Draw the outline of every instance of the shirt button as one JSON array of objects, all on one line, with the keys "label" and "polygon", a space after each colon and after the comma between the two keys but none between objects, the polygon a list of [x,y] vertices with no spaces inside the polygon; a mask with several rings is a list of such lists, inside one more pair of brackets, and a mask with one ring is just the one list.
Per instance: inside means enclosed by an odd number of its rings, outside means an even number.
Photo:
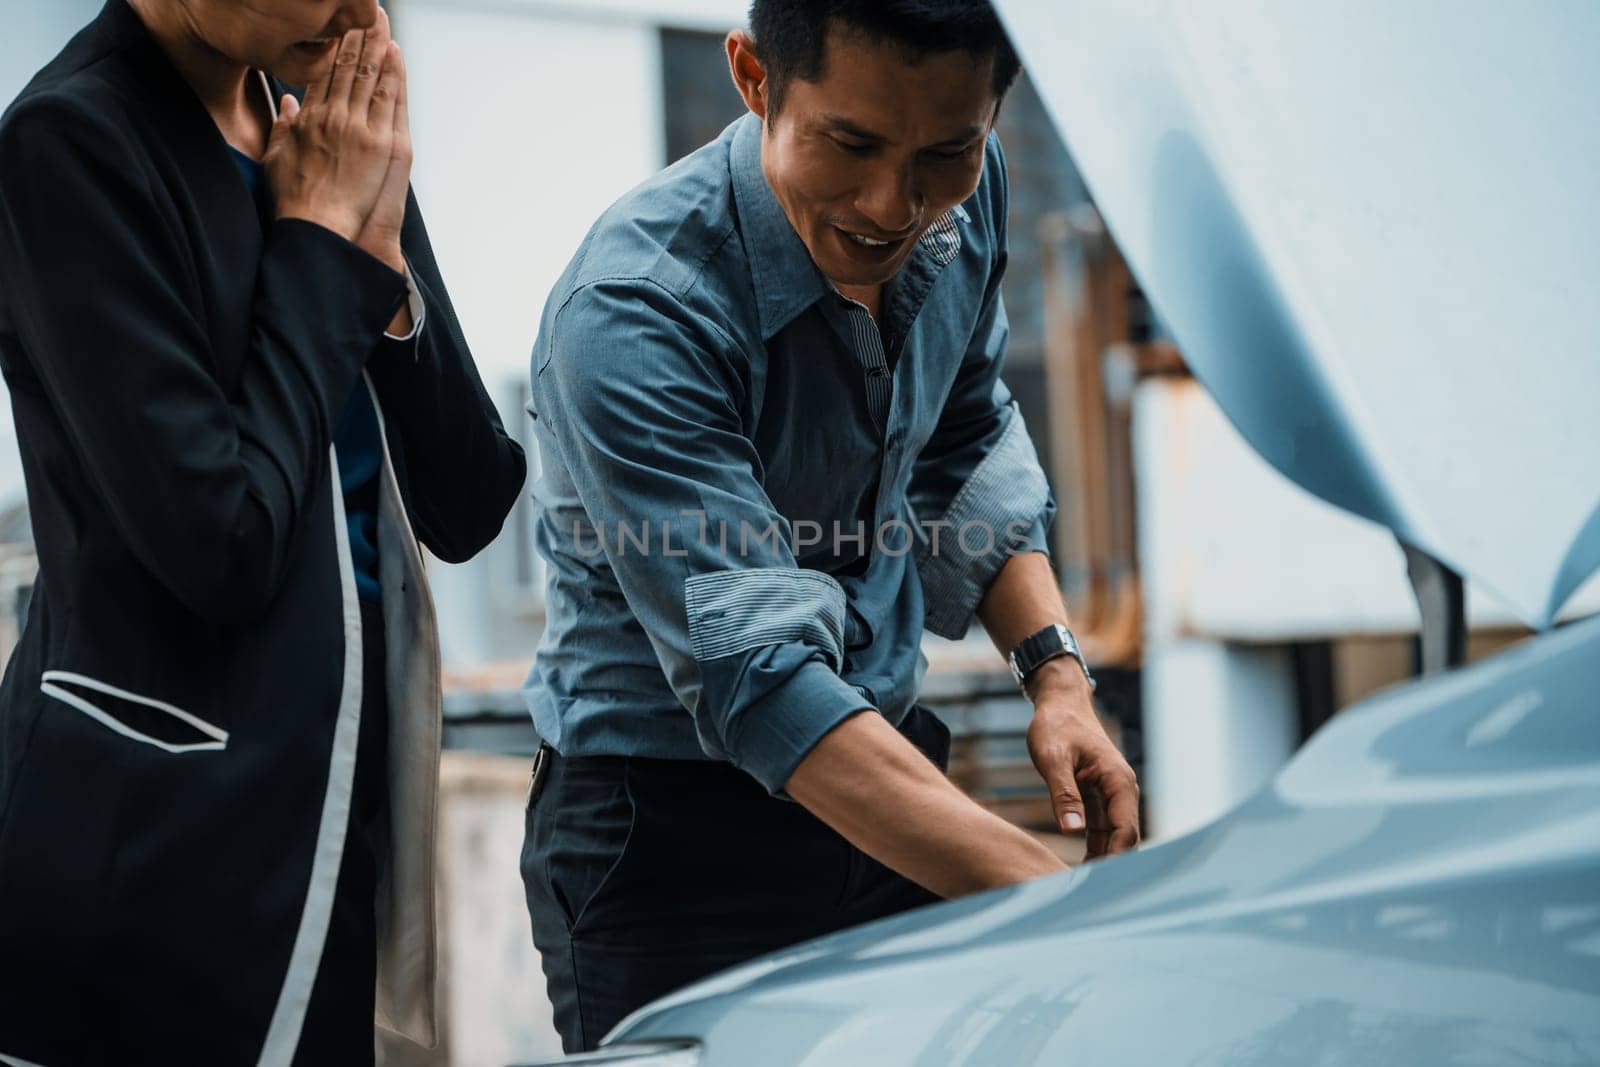
[{"label": "shirt button", "polygon": [[885,367],[876,367],[871,370],[869,375],[872,379],[879,380],[888,377],[889,372]]}]

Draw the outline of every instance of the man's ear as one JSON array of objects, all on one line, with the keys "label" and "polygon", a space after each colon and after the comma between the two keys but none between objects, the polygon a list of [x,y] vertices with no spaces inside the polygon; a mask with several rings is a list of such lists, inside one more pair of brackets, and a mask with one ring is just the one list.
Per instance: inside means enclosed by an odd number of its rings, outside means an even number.
[{"label": "man's ear", "polygon": [[767,116],[767,74],[764,66],[756,55],[754,40],[745,29],[734,29],[728,33],[725,43],[731,77],[747,108],[765,122]]}]

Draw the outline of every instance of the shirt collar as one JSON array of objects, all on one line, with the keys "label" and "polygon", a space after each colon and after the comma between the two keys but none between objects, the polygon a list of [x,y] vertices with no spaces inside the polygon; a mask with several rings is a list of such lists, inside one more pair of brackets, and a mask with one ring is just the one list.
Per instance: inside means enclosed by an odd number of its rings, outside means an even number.
[{"label": "shirt collar", "polygon": [[759,322],[764,342],[778,332],[834,288],[820,272],[766,180],[761,164],[762,123],[755,114],[748,114],[739,122],[730,151],[730,167],[735,203],[742,237],[753,278]]}]

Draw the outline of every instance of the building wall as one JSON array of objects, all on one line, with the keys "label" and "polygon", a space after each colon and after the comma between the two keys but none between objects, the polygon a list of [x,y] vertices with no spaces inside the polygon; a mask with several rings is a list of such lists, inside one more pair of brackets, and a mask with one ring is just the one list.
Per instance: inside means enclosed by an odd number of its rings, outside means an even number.
[{"label": "building wall", "polygon": [[[529,439],[524,407],[528,362],[546,297],[594,219],[616,198],[660,167],[663,155],[658,44],[653,23],[620,18],[611,8],[454,0],[405,0],[396,6],[396,31],[406,50],[416,160],[413,177],[444,277],[482,375],[509,428]],[[447,663],[530,658],[539,633],[538,569],[530,548],[527,493],[500,538],[482,557],[461,566],[434,564],[432,575]]]},{"label": "building wall", "polygon": [[[92,18],[101,6],[101,0],[0,0],[0,105],[7,106],[28,82],[36,70],[56,54],[75,32]],[[24,494],[23,476],[12,424],[9,391],[0,391],[0,508],[21,500]]]},{"label": "building wall", "polygon": [[0,36],[0,100],[8,104],[24,86],[36,70],[62,47],[75,31],[89,21],[102,6],[102,0],[0,0],[0,24],[5,27]]}]

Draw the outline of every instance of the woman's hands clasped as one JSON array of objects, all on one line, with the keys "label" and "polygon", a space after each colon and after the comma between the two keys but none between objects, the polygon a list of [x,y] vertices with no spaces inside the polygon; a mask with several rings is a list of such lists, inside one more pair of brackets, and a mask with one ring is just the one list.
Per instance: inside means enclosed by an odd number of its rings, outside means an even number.
[{"label": "woman's hands clasped", "polygon": [[400,245],[412,157],[406,101],[405,71],[399,45],[390,38],[388,15],[381,10],[372,28],[345,33],[331,61],[305,92],[303,102],[284,96],[263,159],[276,202],[278,216],[304,219],[331,229],[398,271],[406,271]]}]

